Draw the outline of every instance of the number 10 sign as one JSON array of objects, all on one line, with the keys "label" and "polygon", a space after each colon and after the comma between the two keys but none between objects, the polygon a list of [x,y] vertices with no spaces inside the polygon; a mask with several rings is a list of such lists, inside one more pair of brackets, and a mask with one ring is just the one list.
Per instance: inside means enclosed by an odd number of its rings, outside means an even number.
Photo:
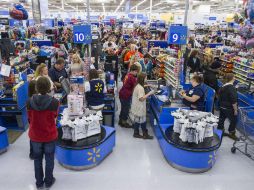
[{"label": "number 10 sign", "polygon": [[84,25],[80,26],[73,26],[73,31],[74,43],[91,44],[92,40],[91,27],[91,25]]},{"label": "number 10 sign", "polygon": [[171,44],[183,45],[187,43],[187,36],[188,30],[187,26],[171,26],[169,27],[168,36],[168,43]]}]

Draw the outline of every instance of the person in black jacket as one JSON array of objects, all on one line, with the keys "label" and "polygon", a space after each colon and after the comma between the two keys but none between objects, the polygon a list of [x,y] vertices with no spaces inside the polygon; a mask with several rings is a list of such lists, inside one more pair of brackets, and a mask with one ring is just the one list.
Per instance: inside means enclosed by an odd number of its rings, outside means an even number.
[{"label": "person in black jacket", "polygon": [[237,96],[237,91],[233,84],[235,80],[234,75],[235,74],[229,73],[225,75],[225,82],[226,82],[221,88],[219,92],[219,98],[220,112],[218,128],[224,131],[224,123],[227,118],[229,119],[230,123],[228,131],[229,131],[229,135],[228,136],[233,139],[236,140],[237,138],[235,134],[236,133],[237,113],[238,115],[237,101],[238,97]]},{"label": "person in black jacket", "polygon": [[204,83],[213,88],[217,93],[219,89],[217,78],[216,74],[217,75],[219,73],[219,69],[221,66],[221,64],[218,58],[213,58],[213,56],[212,56],[208,59],[206,59],[206,63],[203,68],[204,70]]},{"label": "person in black jacket", "polygon": [[190,73],[200,72],[199,71],[201,70],[200,59],[198,57],[198,52],[197,50],[193,50],[190,55],[188,60],[187,65],[190,69]]},{"label": "person in black jacket", "polygon": [[191,45],[189,42],[186,47],[186,49],[184,55],[183,54],[184,60],[184,66],[183,73],[184,71],[184,76],[186,76],[187,65],[189,57],[189,55],[191,52]]}]

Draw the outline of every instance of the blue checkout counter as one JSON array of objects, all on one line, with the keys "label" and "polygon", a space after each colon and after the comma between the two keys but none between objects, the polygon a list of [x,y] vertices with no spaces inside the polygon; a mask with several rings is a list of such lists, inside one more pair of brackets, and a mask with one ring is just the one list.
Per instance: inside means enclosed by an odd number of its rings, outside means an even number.
[{"label": "blue checkout counter", "polygon": [[[216,155],[219,148],[221,144],[222,138],[222,131],[218,130],[214,130],[214,137],[208,138],[202,143],[197,145],[196,144],[184,143],[179,139],[179,135],[173,132],[174,119],[171,113],[179,108],[185,109],[189,109],[182,104],[180,100],[173,100],[170,104],[166,104],[162,102],[158,99],[157,95],[153,95],[149,100],[150,107],[149,108],[149,113],[151,125],[154,130],[155,136],[156,136],[162,151],[165,158],[171,166],[185,172],[198,173],[207,171],[213,167],[216,161]],[[210,95],[207,95],[208,104],[214,104],[209,99]],[[212,106],[206,106],[206,109],[210,108]]]},{"label": "blue checkout counter", "polygon": [[101,128],[101,134],[96,135],[74,142],[70,141],[62,140],[62,130],[59,122],[61,118],[61,114],[66,107],[65,105],[60,106],[58,120],[57,124],[58,130],[58,142],[56,148],[56,157],[59,163],[64,167],[68,169],[77,170],[82,170],[92,168],[99,164],[112,152],[115,145],[115,131],[114,126],[115,126],[114,122],[115,116],[115,100],[114,95],[110,94],[106,94],[105,101],[105,105],[102,111],[103,119],[103,124]]},{"label": "blue checkout counter", "polygon": [[80,140],[76,142],[62,140],[62,129],[58,128],[59,137],[58,138],[58,142],[56,148],[56,158],[60,164],[64,167],[68,169],[77,170],[82,170],[91,168],[96,166],[99,164],[112,152],[115,145],[115,129],[111,127],[105,126],[101,126],[101,134],[96,135]]},{"label": "blue checkout counter", "polygon": [[17,89],[16,93],[16,97],[14,99],[13,94],[2,98],[0,98],[0,126],[7,128],[7,129],[24,130],[28,127],[28,123],[26,107],[26,102],[28,98],[28,82],[25,82]]},{"label": "blue checkout counter", "polygon": [[7,132],[6,128],[0,126],[0,154],[1,154],[7,151],[7,149],[9,145],[8,139]]}]

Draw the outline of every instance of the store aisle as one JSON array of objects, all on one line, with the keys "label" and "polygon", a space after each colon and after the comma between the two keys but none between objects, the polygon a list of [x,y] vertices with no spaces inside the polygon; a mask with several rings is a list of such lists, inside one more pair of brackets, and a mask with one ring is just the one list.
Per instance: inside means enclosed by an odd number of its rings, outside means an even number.
[{"label": "store aisle", "polygon": [[[85,171],[72,171],[65,169],[55,162],[55,176],[57,180],[52,190],[97,190],[101,189],[106,190],[152,190],[157,189],[164,190],[168,189],[183,190],[234,190],[245,189],[243,190],[253,189],[254,185],[254,162],[239,153],[232,155],[230,151],[232,141],[227,138],[224,139],[223,143],[218,155],[218,161],[212,170],[203,174],[190,174],[181,172],[171,167],[165,160],[156,139],[151,141],[138,140],[132,138],[132,130],[124,129],[117,127],[117,140],[115,149],[98,167]],[[0,190],[31,190],[35,189],[34,182],[33,161],[28,159],[29,144],[26,132],[10,148],[8,152],[0,156]]]}]

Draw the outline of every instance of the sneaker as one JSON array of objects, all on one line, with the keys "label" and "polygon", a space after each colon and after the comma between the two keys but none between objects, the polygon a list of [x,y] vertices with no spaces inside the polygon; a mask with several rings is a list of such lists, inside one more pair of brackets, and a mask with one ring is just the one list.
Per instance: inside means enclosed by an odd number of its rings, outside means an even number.
[{"label": "sneaker", "polygon": [[53,179],[51,185],[47,185],[45,186],[47,190],[51,188],[54,184],[56,182],[56,178],[53,177]]}]

